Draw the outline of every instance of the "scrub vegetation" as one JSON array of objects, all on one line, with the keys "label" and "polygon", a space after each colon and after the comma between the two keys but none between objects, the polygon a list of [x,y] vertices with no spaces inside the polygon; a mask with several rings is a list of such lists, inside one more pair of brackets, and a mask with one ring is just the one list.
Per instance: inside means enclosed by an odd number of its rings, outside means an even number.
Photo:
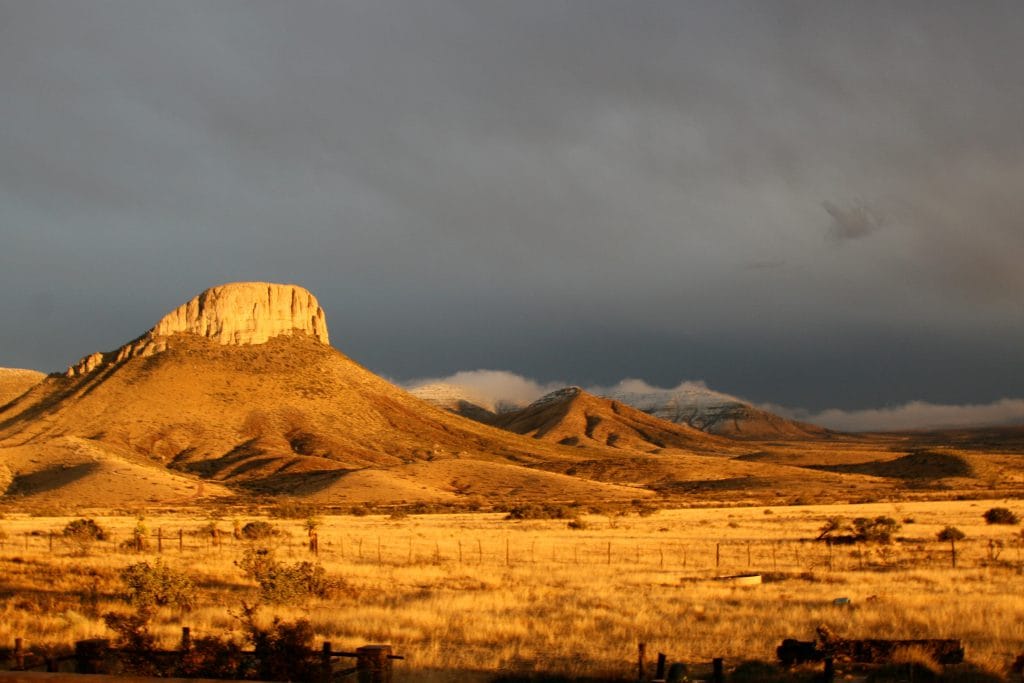
[{"label": "scrub vegetation", "polygon": [[[459,679],[530,675],[634,677],[637,642],[699,670],[714,657],[724,657],[732,668],[746,661],[774,662],[775,648],[785,638],[813,639],[816,626],[826,624],[844,637],[962,638],[971,667],[1000,675],[1024,649],[1024,603],[1018,599],[1023,571],[1020,526],[987,524],[982,512],[1006,501],[953,502],[645,510],[602,514],[574,511],[565,518],[497,513],[335,515],[306,510],[293,516],[270,515],[271,510],[146,510],[146,543],[124,544],[138,533],[138,511],[109,514],[81,511],[74,517],[39,517],[9,511],[0,521],[4,539],[0,553],[0,648],[20,636],[34,651],[65,652],[79,639],[118,636],[107,626],[141,613],[157,646],[174,647],[186,625],[195,637],[233,638],[242,643],[257,623],[307,623],[315,640],[330,640],[338,650],[387,641],[408,658],[395,669],[399,676]],[[83,546],[63,533],[69,526],[94,528],[103,532]],[[765,583],[745,587],[727,577],[760,573]],[[958,529],[954,568],[947,527]],[[265,532],[253,538],[241,531],[255,521]]]}]

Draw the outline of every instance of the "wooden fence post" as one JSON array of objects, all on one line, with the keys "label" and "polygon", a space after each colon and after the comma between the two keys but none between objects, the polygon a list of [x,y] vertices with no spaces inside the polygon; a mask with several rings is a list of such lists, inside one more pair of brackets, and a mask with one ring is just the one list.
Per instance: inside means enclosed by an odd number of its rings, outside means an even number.
[{"label": "wooden fence post", "polygon": [[321,656],[321,683],[330,683],[332,678],[332,667],[331,663],[332,653],[332,649],[331,642],[325,640],[322,645]]},{"label": "wooden fence post", "polygon": [[724,683],[725,680],[724,675],[724,660],[721,658],[713,658],[712,663],[713,670],[712,679],[713,683]]},{"label": "wooden fence post", "polygon": [[158,553],[162,553],[162,527],[157,529],[157,549]]},{"label": "wooden fence post", "polygon": [[666,673],[666,665],[667,657],[665,653],[658,653],[655,676],[655,680],[664,680]]},{"label": "wooden fence post", "polygon": [[391,645],[366,645],[356,649],[357,658],[358,678],[359,683],[392,683]]},{"label": "wooden fence post", "polygon": [[637,680],[642,683],[646,677],[645,666],[646,644],[641,641],[638,645],[638,676]]},{"label": "wooden fence post", "polygon": [[183,551],[183,530],[179,528],[178,538],[179,542],[179,552]]},{"label": "wooden fence post", "polygon": [[720,543],[716,543],[715,556],[715,563],[716,569],[720,567]]},{"label": "wooden fence post", "polygon": [[835,679],[834,661],[832,657],[826,657],[824,660],[824,668],[823,679],[824,683],[833,683]]},{"label": "wooden fence post", "polygon": [[185,626],[182,627],[180,648],[182,652],[188,652],[191,648],[191,642],[190,627]]},{"label": "wooden fence post", "polygon": [[15,669],[20,670],[24,669],[24,658],[23,639],[19,637],[20,638],[15,638],[13,656]]}]

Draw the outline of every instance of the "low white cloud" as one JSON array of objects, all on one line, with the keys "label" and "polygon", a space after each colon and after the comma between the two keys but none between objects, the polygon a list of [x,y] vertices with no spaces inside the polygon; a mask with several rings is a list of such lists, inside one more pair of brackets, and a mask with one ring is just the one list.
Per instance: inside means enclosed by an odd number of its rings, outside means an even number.
[{"label": "low white cloud", "polygon": [[445,377],[421,378],[401,383],[406,389],[412,389],[432,384],[448,384],[466,389],[466,394],[482,405],[501,406],[524,406],[550,392],[566,385],[560,382],[551,382],[543,383],[511,372],[499,370],[479,369],[477,370],[461,371]]},{"label": "low white cloud", "polygon": [[987,404],[950,405],[916,401],[892,407],[852,410],[828,409],[817,413],[774,405],[761,405],[762,408],[790,418],[797,419],[840,431],[889,431],[946,428],[978,427],[1024,423],[1024,399],[1003,399]]}]

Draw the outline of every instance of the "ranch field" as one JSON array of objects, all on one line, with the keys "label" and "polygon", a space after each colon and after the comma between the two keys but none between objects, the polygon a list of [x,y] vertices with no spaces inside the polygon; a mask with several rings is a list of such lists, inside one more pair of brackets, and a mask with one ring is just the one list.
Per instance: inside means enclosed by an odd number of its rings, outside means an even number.
[{"label": "ranch field", "polygon": [[[166,648],[174,648],[185,625],[194,636],[240,634],[236,613],[261,599],[260,587],[237,566],[247,551],[268,547],[283,564],[309,561],[321,564],[331,585],[327,597],[294,598],[261,606],[262,619],[309,619],[319,640],[330,640],[337,650],[386,641],[407,658],[395,666],[398,680],[458,680],[557,675],[635,680],[637,643],[646,642],[649,656],[660,651],[700,672],[715,657],[724,657],[728,668],[746,660],[775,661],[775,649],[784,638],[813,639],[819,623],[848,638],[962,638],[972,670],[1003,677],[1024,649],[1024,572],[1021,525],[986,525],[982,513],[999,506],[1024,514],[1022,502],[993,500],[778,507],[688,509],[582,515],[575,530],[564,520],[508,520],[499,513],[400,515],[324,515],[317,518],[318,555],[308,549],[306,518],[268,517],[267,511],[198,509],[136,513],[41,517],[7,509],[0,523],[0,648],[8,648],[19,636],[31,651],[66,653],[74,641],[94,637],[113,638],[102,617],[109,612],[132,612],[121,570],[135,563],[160,561],[194,581],[198,600],[190,612],[166,605],[154,611],[152,628]],[[888,516],[901,523],[893,544],[828,545],[813,540],[827,519]],[[109,535],[84,548],[66,543],[60,531],[78,517],[93,518]],[[279,533],[267,541],[246,541],[231,532],[254,520],[268,521]],[[935,537],[947,525],[963,531],[953,569],[949,543]],[[746,587],[721,577],[761,573],[765,583]],[[141,523],[147,548],[139,552],[125,546]],[[216,544],[211,529],[224,531]]]}]

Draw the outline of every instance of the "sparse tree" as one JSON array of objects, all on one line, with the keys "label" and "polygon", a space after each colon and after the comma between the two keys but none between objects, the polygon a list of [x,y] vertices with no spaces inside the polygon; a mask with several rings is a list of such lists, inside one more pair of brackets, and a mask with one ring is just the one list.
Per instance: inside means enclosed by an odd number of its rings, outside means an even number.
[{"label": "sparse tree", "polygon": [[951,559],[952,567],[956,568],[956,541],[963,540],[966,536],[962,531],[955,527],[947,526],[938,533],[937,537],[939,541],[946,541],[950,542],[951,548]]},{"label": "sparse tree", "polygon": [[845,526],[842,517],[836,516],[828,518],[824,524],[819,529],[820,532],[816,540],[824,540],[828,538],[833,534],[844,530]]}]

